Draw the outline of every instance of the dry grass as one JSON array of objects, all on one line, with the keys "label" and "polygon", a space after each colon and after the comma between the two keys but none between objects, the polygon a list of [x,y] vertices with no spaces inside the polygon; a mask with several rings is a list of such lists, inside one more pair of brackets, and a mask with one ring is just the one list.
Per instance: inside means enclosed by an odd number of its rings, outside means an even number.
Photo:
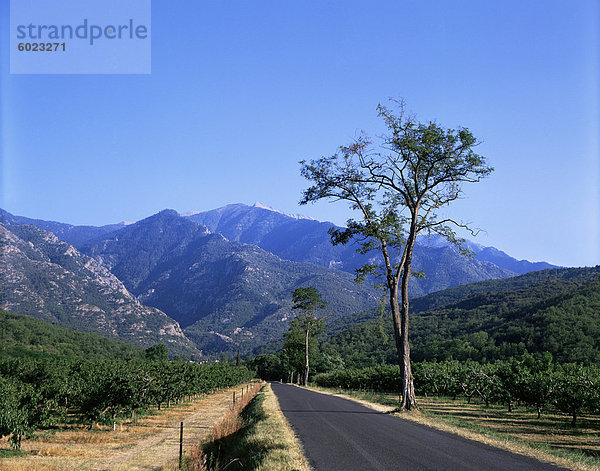
[{"label": "dry grass", "polygon": [[[134,423],[118,424],[114,432],[111,426],[97,426],[91,431],[86,427],[64,430],[58,430],[53,433],[43,432],[37,440],[24,440],[21,447],[26,455],[0,458],[0,471],[46,471],[112,469],[118,470],[153,469],[176,458],[179,450],[179,422],[184,421],[184,446],[191,447],[193,443],[205,438],[213,424],[217,422],[230,407],[233,388],[213,395],[207,396],[160,411],[154,410],[148,415],[141,417]],[[6,437],[0,441],[0,449],[10,449]]]},{"label": "dry grass", "polygon": [[214,424],[205,441],[196,443],[191,449],[189,455],[186,460],[186,469],[204,471],[207,467],[206,461],[207,457],[204,453],[204,443],[211,442],[216,442],[236,433],[243,427],[243,421],[241,415],[242,412],[262,387],[264,383],[257,383],[244,395],[237,398],[236,402],[223,416],[221,420]]},{"label": "dry grass", "polygon": [[256,469],[260,471],[309,471],[310,467],[303,453],[301,445],[282,412],[277,399],[268,384],[264,391],[265,398],[262,404],[264,415],[264,420],[258,423],[249,441],[266,447],[269,451],[265,455],[261,464]]},{"label": "dry grass", "polygon": [[[188,463],[188,470],[203,471],[208,469],[231,470],[240,469],[262,471],[309,471],[310,468],[304,456],[299,442],[280,409],[278,402],[268,383],[249,405],[235,417],[226,417],[224,421],[216,426],[213,435],[213,442],[198,448]],[[215,459],[214,453],[219,451],[219,445],[226,451]],[[213,456],[204,455],[206,448]],[[213,466],[208,466],[206,461],[211,462],[211,457]]]},{"label": "dry grass", "polygon": [[505,448],[577,470],[600,470],[600,416],[580,418],[580,424],[576,427],[572,427],[568,416],[554,412],[545,412],[538,420],[535,411],[524,408],[515,408],[513,412],[508,412],[505,407],[493,405],[487,407],[482,404],[466,404],[462,401],[448,399],[428,398],[421,398],[419,402],[426,419],[437,421],[442,420],[452,427],[463,429],[467,427],[474,433],[480,435],[484,433],[494,439],[505,443]]},{"label": "dry grass", "polygon": [[24,463],[16,463],[8,465],[0,464],[0,470],[5,471],[30,471],[34,469],[36,471],[56,471],[62,469],[62,468],[50,466],[41,465],[37,467],[33,468],[28,464]]},{"label": "dry grass", "polygon": [[[492,405],[486,408],[483,404],[467,404],[463,401],[457,400],[421,397],[418,401],[420,411],[394,413],[399,417],[517,453],[578,471],[600,471],[600,417],[582,418],[580,426],[574,428],[569,425],[570,417],[556,413],[545,413],[538,421],[536,412],[523,408],[515,408],[514,412],[508,413],[504,407]],[[390,412],[395,409],[391,405],[397,400],[397,395],[391,395],[353,391],[338,392],[338,390],[323,388],[310,388],[325,393],[335,395],[356,401],[380,411]]]}]

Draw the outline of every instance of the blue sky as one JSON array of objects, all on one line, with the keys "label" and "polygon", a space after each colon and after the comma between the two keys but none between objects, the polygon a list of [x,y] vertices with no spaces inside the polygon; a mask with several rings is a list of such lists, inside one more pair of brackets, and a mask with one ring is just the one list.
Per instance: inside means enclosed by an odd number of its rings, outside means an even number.
[{"label": "blue sky", "polygon": [[600,8],[599,1],[443,1],[346,1],[324,2],[238,1],[152,2],[152,73],[148,75],[9,75],[8,64],[8,0],[0,0],[3,33],[0,84],[2,183],[0,206],[15,214],[78,224],[100,224],[140,219],[168,207],[179,211],[206,210],[235,202],[261,202],[290,213],[300,213],[341,224],[351,215],[343,203],[325,203],[302,207],[296,205],[307,183],[300,177],[298,161],[331,154],[362,131],[375,135],[383,130],[374,108],[389,97],[403,97],[420,120],[435,120],[446,127],[467,126],[482,142],[478,150],[497,171],[482,183],[465,187],[465,199],[454,204],[449,213],[485,230],[476,241],[495,246],[516,257],[571,266],[600,264],[599,62]]}]

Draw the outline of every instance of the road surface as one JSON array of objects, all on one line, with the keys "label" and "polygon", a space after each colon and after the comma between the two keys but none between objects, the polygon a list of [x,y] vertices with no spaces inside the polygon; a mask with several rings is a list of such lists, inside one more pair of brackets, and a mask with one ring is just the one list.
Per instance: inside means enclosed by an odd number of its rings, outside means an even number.
[{"label": "road surface", "polygon": [[318,393],[286,384],[273,383],[272,388],[278,399],[283,412],[302,443],[309,462],[318,471],[368,471],[372,470],[389,471],[395,470],[418,471],[424,470],[523,471],[557,471],[563,468],[510,452],[370,409],[350,400]]}]

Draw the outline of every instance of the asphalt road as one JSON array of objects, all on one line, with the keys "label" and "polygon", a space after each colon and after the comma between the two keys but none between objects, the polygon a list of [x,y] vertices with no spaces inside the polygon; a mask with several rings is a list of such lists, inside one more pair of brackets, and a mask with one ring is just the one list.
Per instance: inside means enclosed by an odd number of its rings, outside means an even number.
[{"label": "asphalt road", "polygon": [[433,470],[514,471],[560,470],[564,468],[540,462],[535,459],[512,453],[370,409],[352,401],[307,390],[286,384],[272,383],[272,388],[278,399],[282,410],[304,447],[305,454],[316,471],[362,471],[379,470],[383,471],[402,470],[412,471]]}]

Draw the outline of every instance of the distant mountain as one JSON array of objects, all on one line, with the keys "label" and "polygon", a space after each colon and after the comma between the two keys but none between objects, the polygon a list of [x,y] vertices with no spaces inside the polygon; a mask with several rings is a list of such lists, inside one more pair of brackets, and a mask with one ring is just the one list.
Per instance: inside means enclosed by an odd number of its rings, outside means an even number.
[{"label": "distant mountain", "polygon": [[[333,224],[295,215],[288,215],[258,203],[251,207],[239,203],[210,211],[182,216],[172,210],[166,210],[134,224],[118,224],[100,227],[71,225],[30,219],[1,212],[0,216],[14,234],[19,235],[24,222],[55,231],[58,237],[76,243],[79,251],[92,257],[115,276],[140,301],[163,311],[180,323],[188,337],[207,353],[234,352],[238,347],[247,352],[282,335],[291,316],[291,292],[298,286],[314,285],[323,293],[336,315],[331,322],[336,329],[370,314],[357,314],[376,305],[379,294],[368,287],[356,285],[353,280],[354,269],[369,261],[379,260],[376,252],[367,256],[357,254],[354,246],[332,246],[328,232]],[[551,265],[517,260],[496,249],[468,242],[469,247],[478,254],[475,258],[465,258],[439,237],[420,238],[415,248],[413,268],[424,272],[427,277],[411,279],[409,294],[418,306],[420,296],[440,291],[439,300],[449,295],[445,289],[479,281],[508,278],[521,271],[534,270]],[[20,304],[32,304],[31,299],[23,299]],[[36,290],[32,288],[27,295],[32,297]]]},{"label": "distant mountain", "polygon": [[11,225],[33,225],[52,233],[57,236],[60,240],[67,242],[79,249],[85,244],[91,241],[115,232],[125,227],[125,223],[121,223],[102,226],[76,226],[59,222],[42,220],[13,215],[5,210],[0,209],[0,222],[6,226]]},{"label": "distant mountain", "polygon": [[[190,220],[206,227],[211,233],[220,233],[231,241],[253,244],[286,260],[311,263],[329,268],[334,268],[350,273],[370,260],[376,260],[379,255],[375,252],[366,256],[357,254],[353,245],[332,247],[328,230],[335,225],[328,222],[322,222],[303,216],[285,214],[260,203],[253,205],[233,204],[207,212],[192,212],[184,215]],[[410,286],[410,296],[415,298],[437,290],[487,279],[504,278],[531,271],[554,267],[544,262],[532,262],[515,259],[493,247],[484,247],[473,242],[467,242],[468,247],[477,254],[473,259],[466,259],[438,236],[429,238],[421,237],[415,249],[414,269],[425,271],[425,279],[412,279]],[[0,220],[10,224],[33,224],[51,232],[85,252],[90,245],[114,235],[126,227],[125,223],[97,227],[91,226],[74,226],[57,222],[29,219],[0,210]]]},{"label": "distant mountain", "polygon": [[[477,260],[493,263],[499,267],[509,270],[515,273],[520,274],[552,268],[561,268],[545,262],[531,262],[527,260],[518,260],[510,256],[504,252],[494,247],[486,246],[467,240],[465,246],[474,253]],[[431,236],[419,236],[418,244],[428,247],[449,247],[449,242],[436,234]]]},{"label": "distant mountain", "polygon": [[475,248],[474,250],[476,259],[483,261],[490,262],[500,267],[519,274],[524,274],[532,271],[536,271],[561,267],[544,262],[531,262],[527,260],[518,260],[508,255],[504,252],[493,247],[487,247],[479,246],[481,249]]},{"label": "distant mountain", "polygon": [[206,226],[210,232],[223,234],[228,240],[256,245],[287,260],[312,263],[330,268],[342,268],[352,271],[355,267],[359,266],[359,262],[353,262],[355,257],[355,249],[349,246],[332,246],[327,231],[334,225],[328,222],[320,222],[313,219],[293,217],[271,209],[257,202],[253,207],[242,204],[233,204],[217,209],[188,216],[190,220]]},{"label": "distant mountain", "polygon": [[81,331],[96,332],[108,337],[123,340],[145,346],[164,342],[173,353],[189,354],[201,354],[184,335],[178,323],[159,310],[142,305],[133,297],[116,277],[92,258],[82,254],[71,245],[58,239],[55,235],[32,225],[11,225],[6,227],[0,223],[0,308],[13,312],[27,315]]},{"label": "distant mountain", "polygon": [[186,334],[205,352],[234,352],[238,347],[243,351],[248,351],[257,345],[281,336],[287,329],[289,319],[296,314],[291,311],[291,294],[295,287],[313,285],[320,291],[337,317],[373,306],[377,301],[377,295],[370,287],[357,285],[350,274],[313,265],[285,260],[256,246],[227,240],[220,234],[210,234],[205,227],[178,215],[174,210],[166,210],[125,228],[113,236],[90,245],[86,251],[110,270],[143,302],[163,310],[182,324]]},{"label": "distant mountain", "polygon": [[[254,244],[285,259],[301,262],[307,262],[352,273],[357,268],[372,260],[376,260],[379,255],[375,252],[366,256],[357,254],[355,245],[339,246],[332,246],[328,231],[334,224],[284,214],[257,203],[253,206],[234,204],[210,211],[190,215],[188,218],[205,226],[212,232],[221,233],[230,240]],[[421,239],[415,248],[413,265],[416,270],[423,270],[427,276],[423,279],[412,278],[410,286],[410,296],[417,297],[441,289],[481,280],[514,276],[516,273],[506,268],[505,265],[516,267],[535,269],[533,264],[526,266],[504,254],[511,263],[507,263],[503,257],[495,257],[500,261],[504,260],[501,266],[478,256],[471,260],[461,255],[447,244],[441,244],[438,239],[426,240]]]},{"label": "distant mountain", "polygon": [[[527,351],[531,353],[550,352],[558,362],[597,363],[600,359],[600,266],[592,268],[553,269],[530,273],[509,279],[484,281],[437,292],[413,301],[410,332],[412,357],[416,360],[470,359],[484,361],[509,358]],[[338,351],[349,365],[363,366],[385,362],[397,362],[389,316],[379,320],[374,319],[376,312],[341,319],[333,327],[334,335],[325,341],[325,347]],[[353,324],[344,329],[340,329],[344,321]],[[370,314],[371,320],[364,321]]]}]

